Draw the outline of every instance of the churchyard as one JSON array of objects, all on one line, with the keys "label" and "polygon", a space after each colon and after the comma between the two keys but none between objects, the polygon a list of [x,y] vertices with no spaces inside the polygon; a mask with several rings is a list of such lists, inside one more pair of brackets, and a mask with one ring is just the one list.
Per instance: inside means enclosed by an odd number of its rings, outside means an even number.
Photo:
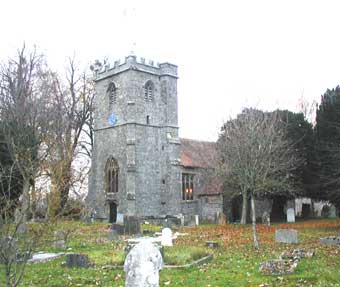
[{"label": "churchyard", "polygon": [[[259,251],[253,248],[251,225],[232,224],[220,225],[207,224],[191,227],[172,227],[172,232],[178,236],[173,242],[173,246],[167,246],[162,249],[164,265],[159,274],[160,278],[159,286],[196,286],[200,287],[237,286],[255,286],[259,287],[276,286],[340,286],[340,247],[339,242],[322,242],[327,244],[322,244],[319,239],[340,235],[340,219],[329,219],[327,220],[314,220],[292,223],[265,225],[261,224],[257,225],[260,247]],[[86,223],[78,221],[60,221],[49,225],[35,249],[35,254],[39,251],[61,254],[58,258],[48,261],[28,264],[21,286],[125,286],[126,275],[123,268],[126,252],[127,239],[134,237],[125,235],[120,236],[111,233],[110,225],[106,223]],[[275,263],[282,254],[289,258],[286,260],[296,268],[290,274],[280,275],[266,275],[265,267],[260,273],[259,268],[260,263],[273,259]],[[278,229],[292,229],[296,231],[298,243],[279,243],[281,234],[275,234]],[[156,232],[161,232],[163,227],[149,224],[142,224],[142,231],[145,236],[150,236]],[[83,267],[70,267],[73,263],[78,264],[77,258],[72,258],[65,253],[75,253],[85,255],[85,261],[79,261]],[[1,267],[0,282],[4,286],[4,271]],[[30,232],[35,228],[34,224],[29,224]],[[297,258],[301,252],[309,255],[303,255],[301,259]],[[63,239],[59,234],[66,234]]]}]

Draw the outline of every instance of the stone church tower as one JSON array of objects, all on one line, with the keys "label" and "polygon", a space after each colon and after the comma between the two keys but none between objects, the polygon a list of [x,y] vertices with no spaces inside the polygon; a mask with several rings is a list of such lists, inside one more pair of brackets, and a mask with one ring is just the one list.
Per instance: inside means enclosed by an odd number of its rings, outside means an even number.
[{"label": "stone church tower", "polygon": [[105,220],[112,222],[116,221],[117,212],[129,215],[146,216],[174,215],[180,213],[181,187],[180,142],[178,135],[177,88],[177,66],[167,63],[160,64],[156,66],[150,61],[147,65],[144,59],[138,62],[135,56],[128,56],[121,65],[117,60],[113,68],[106,67],[104,71],[97,73],[95,80],[96,93],[94,103],[94,143],[90,182],[89,187],[88,202],[96,211],[96,217]]}]

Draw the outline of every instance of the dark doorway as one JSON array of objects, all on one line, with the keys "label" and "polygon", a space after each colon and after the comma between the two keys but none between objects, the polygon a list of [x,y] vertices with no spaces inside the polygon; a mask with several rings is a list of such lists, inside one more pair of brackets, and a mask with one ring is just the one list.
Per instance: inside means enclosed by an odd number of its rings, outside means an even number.
[{"label": "dark doorway", "polygon": [[286,216],[285,215],[284,211],[284,207],[286,200],[285,198],[280,198],[274,198],[273,201],[271,216],[271,221],[277,221],[275,222],[281,221],[285,221]]},{"label": "dark doorway", "polygon": [[117,219],[117,204],[114,202],[109,202],[109,209],[110,207],[109,216],[109,222],[111,223],[115,223]]},{"label": "dark doorway", "polygon": [[242,213],[242,197],[240,196],[234,196],[231,202],[232,216],[232,222],[240,222]]},{"label": "dark doorway", "polygon": [[302,204],[302,218],[305,219],[310,218],[311,216],[311,205],[309,204]]}]

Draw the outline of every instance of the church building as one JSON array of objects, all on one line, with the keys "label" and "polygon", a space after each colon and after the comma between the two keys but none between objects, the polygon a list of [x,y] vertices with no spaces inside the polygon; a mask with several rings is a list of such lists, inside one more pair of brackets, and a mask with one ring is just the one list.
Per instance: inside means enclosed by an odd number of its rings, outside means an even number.
[{"label": "church building", "polygon": [[179,138],[178,131],[177,66],[169,63],[163,63],[155,65],[152,61],[146,63],[145,59],[137,60],[136,56],[130,54],[123,63],[116,61],[113,67],[106,66],[96,73],[95,79],[94,120],[94,141],[90,181],[87,201],[94,210],[98,219],[111,222],[116,222],[117,213],[137,216],[141,218],[163,218],[167,216],[178,216],[183,215],[186,221],[191,220],[192,216],[199,215],[201,220],[214,220],[222,211],[222,187],[215,175],[216,157],[216,143],[184,139]]}]

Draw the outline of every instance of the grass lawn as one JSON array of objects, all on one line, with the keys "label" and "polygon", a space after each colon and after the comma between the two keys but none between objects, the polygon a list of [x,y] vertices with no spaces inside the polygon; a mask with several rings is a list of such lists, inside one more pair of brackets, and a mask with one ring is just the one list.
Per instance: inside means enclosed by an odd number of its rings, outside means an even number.
[{"label": "grass lawn", "polygon": [[[271,286],[304,286],[325,287],[340,286],[340,246],[330,246],[320,245],[319,238],[334,235],[340,235],[340,219],[336,220],[317,220],[301,222],[290,224],[277,224],[269,227],[259,224],[258,229],[260,245],[260,251],[255,251],[252,246],[251,227],[236,225],[205,225],[193,228],[184,228],[179,231],[190,234],[176,239],[174,248],[165,248],[165,258],[166,264],[184,264],[196,259],[208,253],[213,253],[214,257],[210,262],[200,266],[182,269],[163,269],[160,274],[160,286],[192,286],[203,287],[233,286],[237,287],[246,286],[266,287]],[[62,229],[70,231],[69,242],[70,252],[76,252],[88,255],[94,267],[87,269],[81,269],[61,267],[61,263],[66,259],[64,257],[45,263],[29,264],[21,286],[124,286],[124,279],[125,275],[122,269],[113,269],[107,266],[123,264],[124,254],[125,241],[110,242],[108,238],[109,225],[101,223],[87,225],[81,222],[58,222],[49,228],[39,247],[39,251],[54,252],[60,252],[61,250],[54,249],[50,240],[53,236],[53,231]],[[315,256],[309,259],[302,259],[299,264],[294,274],[281,276],[264,276],[258,270],[259,263],[269,259],[277,258],[285,250],[291,250],[295,248],[302,248],[315,251]],[[277,228],[293,228],[299,231],[300,244],[292,246],[274,243],[274,233]],[[219,242],[220,247],[216,249],[208,249],[203,244],[210,239]],[[0,265],[0,287],[4,282],[3,266]]]}]

